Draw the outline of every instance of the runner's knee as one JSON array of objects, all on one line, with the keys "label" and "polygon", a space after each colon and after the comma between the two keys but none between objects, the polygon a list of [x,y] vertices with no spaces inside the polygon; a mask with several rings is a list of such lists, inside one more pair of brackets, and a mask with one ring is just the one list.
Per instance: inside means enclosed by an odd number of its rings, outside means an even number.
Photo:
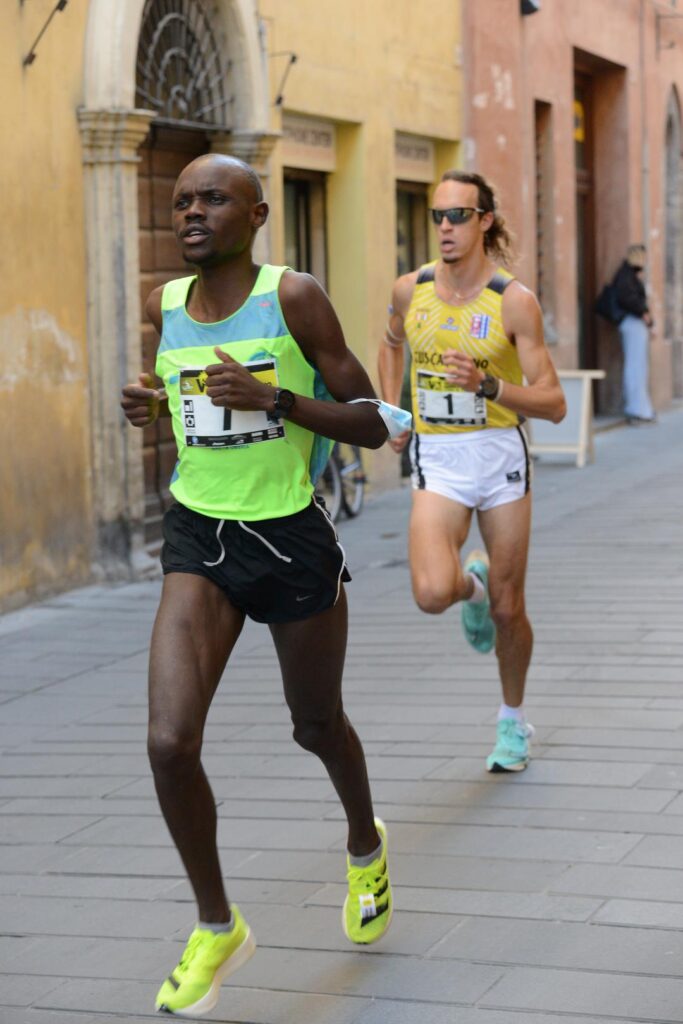
[{"label": "runner's knee", "polygon": [[517,597],[513,595],[495,600],[492,597],[490,611],[491,617],[499,632],[518,627],[520,623],[526,619],[525,605],[523,597]]},{"label": "runner's knee", "polygon": [[317,755],[322,758],[333,751],[345,727],[345,721],[343,715],[335,715],[324,719],[314,719],[292,716],[293,726],[293,737],[297,744],[306,750]]},{"label": "runner's knee", "polygon": [[424,612],[430,614],[441,614],[464,595],[452,587],[446,587],[418,580],[413,582],[413,591],[415,600],[419,608]]},{"label": "runner's knee", "polygon": [[201,750],[201,736],[195,736],[185,731],[177,730],[167,724],[163,723],[158,725],[151,724],[148,735],[148,754],[151,767],[154,775],[176,775],[194,771],[199,763]]}]

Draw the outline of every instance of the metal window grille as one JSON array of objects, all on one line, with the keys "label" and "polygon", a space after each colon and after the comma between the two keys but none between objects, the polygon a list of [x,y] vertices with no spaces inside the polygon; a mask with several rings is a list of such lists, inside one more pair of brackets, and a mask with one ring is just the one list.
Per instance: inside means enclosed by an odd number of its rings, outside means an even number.
[{"label": "metal window grille", "polygon": [[142,18],[137,58],[136,101],[138,106],[157,111],[157,120],[198,126],[230,129],[230,63],[224,57],[204,6],[197,0],[146,0]]}]

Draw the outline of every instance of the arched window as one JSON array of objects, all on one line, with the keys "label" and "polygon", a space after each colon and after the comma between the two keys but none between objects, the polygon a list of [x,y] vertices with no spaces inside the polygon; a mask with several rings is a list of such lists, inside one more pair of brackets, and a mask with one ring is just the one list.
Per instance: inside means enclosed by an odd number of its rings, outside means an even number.
[{"label": "arched window", "polygon": [[157,120],[196,126],[218,127],[224,130],[231,128],[230,62],[225,59],[219,46],[206,11],[200,0],[147,0],[143,11],[137,58],[136,106],[157,111]]},{"label": "arched window", "polygon": [[670,339],[680,337],[683,332],[683,234],[681,222],[683,214],[683,176],[681,164],[681,155],[682,140],[680,107],[676,91],[672,89],[667,108],[665,143],[666,148],[665,159],[665,294],[664,298],[665,318],[665,336]]}]

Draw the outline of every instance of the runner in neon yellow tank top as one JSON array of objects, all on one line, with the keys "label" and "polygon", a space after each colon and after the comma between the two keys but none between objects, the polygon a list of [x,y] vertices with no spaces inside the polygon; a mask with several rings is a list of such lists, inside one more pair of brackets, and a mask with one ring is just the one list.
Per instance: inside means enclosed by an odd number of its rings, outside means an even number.
[{"label": "runner in neon yellow tank top", "polygon": [[[441,258],[396,280],[379,365],[383,397],[392,403],[399,400],[403,376],[405,347],[410,347],[414,432],[411,442],[413,501],[410,528],[410,558],[413,592],[419,608],[436,615],[463,601],[461,616],[467,641],[478,651],[486,654],[495,644],[502,689],[495,746],[487,761],[488,771],[520,771],[528,764],[531,729],[524,714],[523,699],[532,646],[532,631],[525,612],[524,589],[531,514],[530,465],[521,423],[528,416],[560,421],[565,413],[564,397],[544,340],[541,314],[536,298],[505,269],[510,257],[510,239],[490,185],[481,175],[449,170],[435,190],[432,211]],[[486,551],[472,551],[462,567],[460,559],[475,508]],[[390,443],[399,452],[408,442],[408,433]]]},{"label": "runner in neon yellow tank top", "polygon": [[165,389],[157,388],[148,373],[123,390],[122,406],[131,424],[142,428],[161,415],[171,415],[180,458],[170,487],[178,502],[165,515],[162,561],[165,577],[150,653],[149,754],[162,812],[187,871],[198,903],[198,922],[180,962],[158,992],[156,1008],[185,1016],[202,1016],[215,1006],[221,981],[249,959],[256,945],[244,918],[226,896],[217,852],[215,802],[200,761],[204,724],[214,694],[247,615],[271,626],[297,743],[320,756],[339,795],[348,819],[348,893],[342,913],[346,937],[364,945],[384,934],[393,914],[384,824],[374,817],[363,750],[342,706],[341,689],[347,626],[345,557],[331,521],[313,495],[314,462],[323,437],[377,448],[387,439],[387,427],[366,372],[346,346],[338,320],[325,294],[312,277],[282,268],[256,266],[252,259],[253,239],[269,214],[257,175],[246,163],[212,154],[194,161],[181,173],[173,194],[173,224],[184,258],[198,269],[195,275],[155,290],[147,302],[147,313],[161,336],[156,367]]}]

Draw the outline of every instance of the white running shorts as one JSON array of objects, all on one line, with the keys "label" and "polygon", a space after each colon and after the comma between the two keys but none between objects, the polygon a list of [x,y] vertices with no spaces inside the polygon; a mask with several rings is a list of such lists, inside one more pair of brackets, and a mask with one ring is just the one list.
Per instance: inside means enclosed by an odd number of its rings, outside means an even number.
[{"label": "white running shorts", "polygon": [[455,434],[428,435],[415,433],[411,439],[410,450],[413,488],[437,493],[469,508],[485,510],[520,499],[529,492],[531,481],[531,464],[526,438],[520,427],[492,428]]}]

